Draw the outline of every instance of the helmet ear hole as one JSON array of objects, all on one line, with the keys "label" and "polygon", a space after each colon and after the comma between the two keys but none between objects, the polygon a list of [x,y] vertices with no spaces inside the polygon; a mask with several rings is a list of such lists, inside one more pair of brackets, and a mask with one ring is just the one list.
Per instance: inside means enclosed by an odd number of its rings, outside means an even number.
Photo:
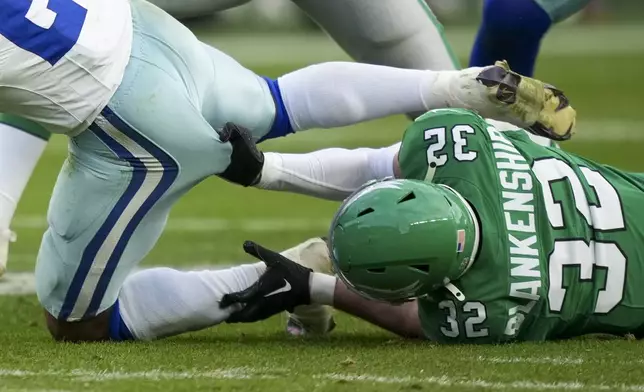
[{"label": "helmet ear hole", "polygon": [[375,210],[372,208],[367,208],[367,209],[360,211],[357,215],[357,217],[360,217],[374,212]]},{"label": "helmet ear hole", "polygon": [[416,197],[415,193],[412,191],[399,200],[397,204],[400,204],[405,202],[411,200],[415,199]]},{"label": "helmet ear hole", "polygon": [[380,267],[382,268],[371,268],[367,269],[368,272],[373,273],[384,273],[386,272],[386,268],[384,267]]}]

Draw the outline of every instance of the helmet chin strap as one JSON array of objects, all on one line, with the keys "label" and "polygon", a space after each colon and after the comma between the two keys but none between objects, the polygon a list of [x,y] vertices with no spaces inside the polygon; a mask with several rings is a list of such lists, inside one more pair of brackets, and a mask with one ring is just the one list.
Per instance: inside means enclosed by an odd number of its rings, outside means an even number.
[{"label": "helmet chin strap", "polygon": [[[464,205],[474,224],[475,235],[472,252],[468,259],[467,264],[463,271],[455,280],[463,276],[471,267],[476,258],[480,240],[480,226],[477,217],[469,203],[456,191],[447,185],[441,184],[439,185],[447,189],[448,189],[458,197]],[[465,295],[453,284],[446,278],[444,282],[445,287],[457,300],[461,302],[465,300]]]},{"label": "helmet chin strap", "polygon": [[465,300],[465,295],[453,284],[448,282],[450,281],[446,279],[448,283],[446,283],[444,287],[460,302],[466,301]]}]

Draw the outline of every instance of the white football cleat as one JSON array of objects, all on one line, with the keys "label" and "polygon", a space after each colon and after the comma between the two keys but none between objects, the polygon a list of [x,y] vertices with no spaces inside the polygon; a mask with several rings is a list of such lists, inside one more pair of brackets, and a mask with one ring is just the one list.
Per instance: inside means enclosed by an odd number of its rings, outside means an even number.
[{"label": "white football cleat", "polygon": [[[332,307],[323,305],[308,305],[296,307],[293,313],[289,313],[286,329],[289,334],[296,336],[300,336],[308,334],[324,334],[330,332],[335,326]],[[313,238],[302,243],[281,253],[282,255],[299,264],[320,273],[331,274],[332,270],[331,261],[329,256],[327,244],[322,238]]]},{"label": "white football cleat", "polygon": [[16,233],[8,229],[3,229],[5,230],[0,230],[0,278],[5,274],[7,265],[9,248],[9,242],[16,242]]}]

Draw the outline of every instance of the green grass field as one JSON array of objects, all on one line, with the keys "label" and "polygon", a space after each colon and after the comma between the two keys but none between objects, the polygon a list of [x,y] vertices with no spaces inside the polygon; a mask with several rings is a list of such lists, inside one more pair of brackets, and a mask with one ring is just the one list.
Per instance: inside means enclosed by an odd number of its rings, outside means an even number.
[{"label": "green grass field", "polygon": [[[283,316],[251,326],[219,326],[206,331],[151,343],[101,344],[55,344],[49,339],[34,294],[22,295],[0,295],[0,391],[131,390],[342,391],[489,390],[644,391],[644,344],[620,338],[585,338],[568,342],[477,347],[441,347],[428,343],[404,341],[345,315],[338,315],[338,327],[328,338],[288,338],[283,331]],[[168,265],[184,268],[245,262],[241,244],[249,238],[276,249],[284,248],[324,232],[336,205],[299,196],[240,189],[214,179],[201,184],[176,206],[164,236],[143,265]],[[557,44],[580,31],[561,30],[549,38],[539,63],[538,76],[564,89],[580,114],[579,134],[576,140],[564,144],[564,148],[625,169],[644,171],[644,112],[642,105],[644,51],[639,40],[632,50],[623,42],[643,33],[641,28],[623,34],[605,27],[605,33],[592,33],[605,38],[606,44],[593,50],[559,50]],[[10,279],[0,283],[0,292],[30,290],[30,276],[43,230],[48,199],[61,162],[66,154],[65,139],[53,138],[23,198],[14,225],[20,240],[11,248]],[[266,150],[301,152],[329,146],[383,146],[398,139],[407,121],[402,116],[335,131],[315,131],[264,144]],[[255,71],[274,76],[305,64],[303,60],[271,67],[265,57],[255,65],[248,56]],[[617,38],[623,50],[611,50],[610,41]],[[235,41],[222,39],[234,54]],[[220,37],[205,37],[216,46]],[[322,47],[335,54],[332,43]],[[464,44],[456,48],[460,54],[465,52]]]}]

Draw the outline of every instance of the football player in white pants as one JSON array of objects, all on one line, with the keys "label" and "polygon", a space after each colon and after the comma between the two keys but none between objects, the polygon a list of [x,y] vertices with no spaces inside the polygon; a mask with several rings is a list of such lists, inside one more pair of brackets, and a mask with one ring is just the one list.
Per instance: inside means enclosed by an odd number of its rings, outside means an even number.
[{"label": "football player in white pants", "polygon": [[[424,0],[291,0],[296,5],[324,30],[356,61],[367,63],[417,69],[447,70],[461,68],[443,34],[443,28]],[[233,8],[250,2],[252,0],[149,0],[171,14],[186,17],[194,17]]]},{"label": "football player in white pants", "polygon": [[574,121],[574,109],[562,104],[567,101],[541,82],[511,73],[505,64],[459,71],[412,70],[353,63],[323,63],[286,74],[276,80],[256,75],[225,54],[198,41],[192,33],[160,9],[143,0],[98,0],[82,5],[73,0],[59,0],[53,10],[47,1],[22,2],[0,0],[0,112],[27,119],[70,138],[69,153],[54,189],[48,213],[49,227],[43,236],[36,267],[36,290],[50,332],[56,339],[78,341],[153,339],[209,327],[225,320],[234,309],[220,310],[217,305],[224,293],[244,290],[263,272],[260,264],[245,265],[219,271],[183,272],[167,268],[153,268],[129,274],[157,243],[174,202],[198,183],[214,175],[249,186],[255,178],[247,178],[248,167],[235,167],[241,145],[248,140],[266,140],[309,129],[343,126],[380,117],[447,107],[462,107],[478,111],[484,116],[567,135]]},{"label": "football player in white pants", "polygon": [[[324,29],[347,53],[360,62],[414,69],[451,70],[460,68],[443,36],[443,29],[423,0],[293,0],[296,4]],[[0,114],[0,276],[4,273],[7,262],[9,242],[16,237],[9,229],[14,212],[26,185],[50,137],[50,133],[38,124],[13,116]],[[187,16],[196,16],[242,5],[250,0],[151,0],[166,11]]]}]

